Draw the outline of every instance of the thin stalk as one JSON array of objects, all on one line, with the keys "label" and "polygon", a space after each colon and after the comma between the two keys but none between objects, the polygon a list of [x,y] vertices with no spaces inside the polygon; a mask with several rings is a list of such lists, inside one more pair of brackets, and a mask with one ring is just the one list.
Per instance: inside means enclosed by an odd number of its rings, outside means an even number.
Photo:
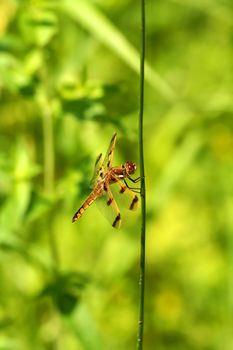
[{"label": "thin stalk", "polygon": [[[54,188],[55,159],[54,154],[54,134],[53,115],[47,99],[42,95],[41,104],[42,115],[43,121],[43,129],[44,151],[44,188],[47,195],[53,196]],[[54,266],[54,272],[56,273],[59,268],[59,259],[56,241],[55,236],[50,223],[49,228],[49,236],[48,234],[50,248]]]},{"label": "thin stalk", "polygon": [[42,109],[43,119],[43,127],[44,149],[44,186],[46,193],[50,193],[49,194],[53,193],[54,187],[54,148],[53,127],[53,121],[52,114],[48,107],[43,105]]},{"label": "thin stalk", "polygon": [[141,251],[140,256],[140,266],[139,289],[139,311],[138,325],[137,350],[143,350],[143,341],[144,319],[145,278],[145,258],[146,236],[146,192],[145,181],[144,158],[143,128],[144,102],[144,73],[145,51],[145,0],[141,0],[141,45],[140,68],[140,84],[139,107],[139,148],[140,166],[141,188],[141,216],[142,220],[141,225],[141,243],[140,247]]}]

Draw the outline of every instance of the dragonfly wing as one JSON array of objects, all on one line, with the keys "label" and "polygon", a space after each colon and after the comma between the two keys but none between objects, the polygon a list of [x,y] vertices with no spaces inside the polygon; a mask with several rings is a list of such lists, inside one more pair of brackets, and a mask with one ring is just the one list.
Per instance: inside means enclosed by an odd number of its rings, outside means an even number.
[{"label": "dragonfly wing", "polygon": [[[102,153],[100,153],[97,158],[95,163],[93,175],[91,181],[91,185],[93,188],[98,181],[102,177],[104,173],[103,167],[104,159]],[[101,175],[102,172],[102,176]]]},{"label": "dragonfly wing", "polygon": [[91,180],[91,185],[93,188],[98,181],[98,180],[102,180],[106,171],[105,169],[108,169],[112,167],[113,158],[116,140],[117,135],[118,134],[114,133],[109,145],[105,158],[104,159],[102,153],[100,153],[96,160],[94,168],[94,171],[93,176]]},{"label": "dragonfly wing", "polygon": [[131,210],[136,210],[138,207],[139,203],[139,199],[136,193],[131,190],[127,185],[126,183],[122,183],[118,178],[115,178],[115,183],[113,186],[118,189],[118,193],[120,193],[124,199],[124,203],[125,202],[128,209]]},{"label": "dragonfly wing", "polygon": [[119,208],[115,200],[111,190],[109,186],[109,184],[105,184],[105,189],[106,189],[101,197],[100,196],[96,202],[101,212],[108,220],[114,228],[119,228],[121,224],[121,216]]},{"label": "dragonfly wing", "polygon": [[113,158],[114,154],[115,146],[117,135],[118,134],[114,133],[110,142],[106,155],[104,160],[104,164],[106,168],[106,169],[110,169],[112,166]]}]

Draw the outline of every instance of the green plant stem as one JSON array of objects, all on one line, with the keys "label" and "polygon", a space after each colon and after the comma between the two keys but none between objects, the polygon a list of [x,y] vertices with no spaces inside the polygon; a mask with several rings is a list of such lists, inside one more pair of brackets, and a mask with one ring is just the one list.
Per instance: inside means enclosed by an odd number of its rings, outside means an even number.
[{"label": "green plant stem", "polygon": [[[43,122],[43,129],[44,151],[44,187],[45,191],[49,196],[53,196],[54,188],[55,159],[54,158],[54,144],[53,115],[49,103],[44,95],[42,93],[41,106]],[[50,222],[49,227],[49,243],[54,266],[54,272],[56,273],[59,268],[59,260],[56,242],[55,235],[52,229],[52,226]]]},{"label": "green plant stem", "polygon": [[44,186],[46,193],[50,193],[49,194],[53,193],[54,187],[54,150],[53,129],[53,121],[52,114],[48,107],[47,106],[43,106],[43,111],[42,109],[43,117],[43,126],[44,148]]},{"label": "green plant stem", "polygon": [[144,305],[145,283],[145,257],[146,235],[146,199],[145,178],[144,161],[143,138],[143,126],[144,104],[144,73],[145,51],[145,0],[141,0],[141,47],[140,70],[140,87],[139,110],[139,146],[140,166],[141,188],[141,216],[142,220],[141,225],[141,243],[140,250],[141,248],[140,261],[140,269],[139,286],[140,290],[139,303],[138,333],[137,342],[137,350],[143,350],[143,341],[144,319]]}]

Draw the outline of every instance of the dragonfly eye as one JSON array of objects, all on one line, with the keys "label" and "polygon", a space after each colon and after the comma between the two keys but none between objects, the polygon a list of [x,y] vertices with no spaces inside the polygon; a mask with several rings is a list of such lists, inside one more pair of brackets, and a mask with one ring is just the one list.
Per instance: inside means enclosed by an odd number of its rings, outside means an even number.
[{"label": "dragonfly eye", "polygon": [[132,162],[129,161],[125,163],[125,166],[127,174],[129,174],[129,175],[134,173],[136,170],[136,164]]}]

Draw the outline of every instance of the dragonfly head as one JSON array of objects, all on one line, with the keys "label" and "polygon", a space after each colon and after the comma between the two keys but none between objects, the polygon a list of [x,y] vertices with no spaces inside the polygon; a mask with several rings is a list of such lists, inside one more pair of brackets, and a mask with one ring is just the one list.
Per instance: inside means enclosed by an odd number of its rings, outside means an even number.
[{"label": "dragonfly head", "polygon": [[136,170],[136,164],[130,161],[127,161],[124,166],[126,171],[126,174],[129,175],[134,174]]}]

